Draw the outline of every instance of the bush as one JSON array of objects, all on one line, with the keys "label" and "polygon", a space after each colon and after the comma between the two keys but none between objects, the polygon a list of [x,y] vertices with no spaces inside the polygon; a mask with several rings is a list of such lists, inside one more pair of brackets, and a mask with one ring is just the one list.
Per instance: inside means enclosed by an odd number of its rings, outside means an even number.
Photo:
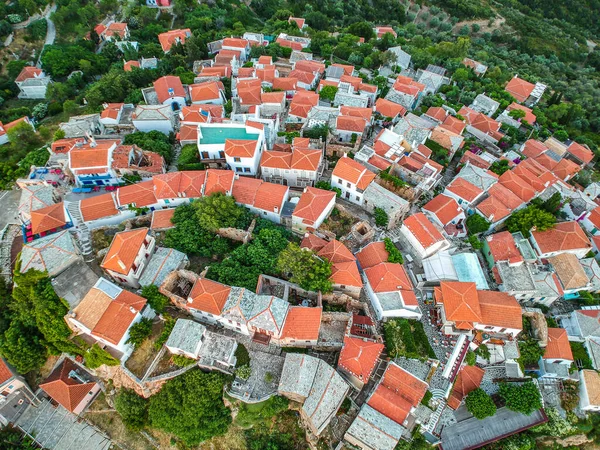
[{"label": "bush", "polygon": [[250,364],[250,356],[246,348],[243,344],[239,343],[238,344],[237,348],[235,352],[236,362],[236,367],[238,368],[242,366],[245,366]]},{"label": "bush", "polygon": [[240,403],[237,416],[236,417],[236,424],[244,428],[254,426],[261,422],[265,422],[274,417],[287,410],[290,402],[285,398],[280,396],[274,396],[265,401],[255,404]]},{"label": "bush", "polygon": [[148,423],[148,401],[139,395],[134,391],[130,389],[121,389],[115,399],[115,407],[126,427],[132,430],[137,431],[143,428]]},{"label": "bush", "polygon": [[467,218],[466,222],[467,230],[469,235],[475,235],[484,232],[488,230],[490,226],[490,222],[489,222],[484,218],[478,214],[474,213]]},{"label": "bush", "polygon": [[84,362],[87,367],[91,369],[95,369],[103,365],[112,366],[119,365],[119,361],[113,357],[106,351],[100,348],[96,342],[84,355]]},{"label": "bush", "polygon": [[132,326],[129,331],[129,338],[127,342],[132,344],[135,346],[139,345],[152,334],[152,320],[144,318],[137,323]]},{"label": "bush", "polygon": [[46,38],[47,28],[47,21],[44,19],[40,19],[30,23],[27,27],[27,31],[30,36],[35,40],[40,40]]},{"label": "bush", "polygon": [[475,354],[488,361],[490,360],[491,356],[489,349],[486,344],[482,344],[476,349]]},{"label": "bush", "polygon": [[468,394],[465,400],[465,404],[468,411],[476,418],[480,420],[493,415],[496,413],[496,406],[490,396],[481,388],[477,388]]},{"label": "bush", "polygon": [[187,357],[182,355],[173,355],[172,358],[173,363],[178,366],[182,367],[186,367],[192,365],[196,363],[196,360]]},{"label": "bush", "polygon": [[163,329],[161,333],[154,343],[154,349],[159,350],[165,344],[173,329],[177,320],[166,314],[163,316],[165,319],[165,323]]},{"label": "bush", "polygon": [[204,164],[200,161],[198,149],[197,145],[185,145],[181,150],[180,154],[177,161],[177,167],[179,171],[190,170],[204,170]]},{"label": "bush", "polygon": [[465,360],[466,364],[470,366],[474,366],[476,362],[476,354],[472,351],[469,350],[466,355]]},{"label": "bush", "polygon": [[542,407],[541,397],[538,389],[534,383],[530,381],[520,385],[514,384],[502,383],[500,384],[499,395],[504,400],[505,404],[508,409],[528,415]]},{"label": "bush", "polygon": [[374,209],[374,213],[375,223],[377,226],[384,227],[388,225],[389,219],[388,215],[387,215],[386,211],[381,208],[375,207]]},{"label": "bush", "polygon": [[169,303],[169,299],[164,295],[160,293],[158,287],[154,285],[149,285],[142,288],[141,296],[145,298],[148,302],[151,307],[156,313],[161,314]]},{"label": "bush", "polygon": [[391,239],[386,237],[384,240],[385,249],[388,253],[388,257],[387,262],[394,263],[403,264],[403,257],[401,253]]},{"label": "bush", "polygon": [[249,379],[252,374],[252,370],[250,366],[248,365],[244,365],[239,367],[238,367],[235,372],[236,376],[241,379],[245,380]]},{"label": "bush", "polygon": [[526,339],[518,341],[518,345],[520,354],[518,360],[522,368],[525,368],[537,365],[539,358],[543,355],[543,351],[539,345],[537,341],[531,338]]}]

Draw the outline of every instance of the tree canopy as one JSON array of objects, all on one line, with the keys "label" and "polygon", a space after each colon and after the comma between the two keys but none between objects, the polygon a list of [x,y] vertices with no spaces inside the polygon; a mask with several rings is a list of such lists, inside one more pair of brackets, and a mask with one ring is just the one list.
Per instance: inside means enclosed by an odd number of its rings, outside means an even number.
[{"label": "tree canopy", "polygon": [[499,394],[508,409],[528,415],[542,407],[541,396],[537,387],[533,382],[529,381],[522,384],[501,383],[500,385]]},{"label": "tree canopy", "polygon": [[282,251],[277,262],[277,266],[280,272],[290,275],[290,281],[297,284],[303,289],[311,291],[319,291],[327,293],[332,291],[331,272],[331,263],[316,256],[312,250],[300,248],[296,243],[289,243],[286,248]]},{"label": "tree canopy", "polygon": [[536,227],[536,231],[544,231],[554,226],[556,222],[556,217],[549,213],[532,204],[525,208],[513,213],[506,221],[507,228],[511,233],[520,232],[526,237],[529,237],[531,228]]},{"label": "tree canopy", "polygon": [[235,200],[232,196],[228,196],[221,192],[217,192],[205,197],[204,197],[193,202],[199,225],[203,228],[210,231],[215,231],[220,228],[235,227],[238,225],[238,221],[244,216],[244,209],[236,204]]},{"label": "tree canopy", "polygon": [[468,394],[465,400],[465,404],[468,411],[476,418],[480,420],[493,415],[496,413],[496,406],[490,396],[481,388],[477,388]]},{"label": "tree canopy", "polygon": [[129,428],[133,430],[141,430],[148,422],[148,400],[147,400],[140,396],[134,391],[130,389],[121,389],[115,399],[115,408],[120,415],[124,424]]},{"label": "tree canopy", "polygon": [[182,375],[167,381],[160,391],[150,398],[148,416],[151,426],[177,436],[185,445],[194,446],[210,438],[224,434],[227,430],[231,421],[231,411],[222,403],[223,387],[227,377],[217,372],[205,373],[197,369],[192,369]]}]

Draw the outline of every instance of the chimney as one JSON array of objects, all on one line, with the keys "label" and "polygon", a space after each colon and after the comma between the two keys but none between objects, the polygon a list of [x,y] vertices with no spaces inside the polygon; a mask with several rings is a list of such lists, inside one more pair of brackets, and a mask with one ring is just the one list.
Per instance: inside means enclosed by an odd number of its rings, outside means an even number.
[{"label": "chimney", "polygon": [[136,314],[137,314],[137,311],[131,306],[130,305],[129,309],[131,313]]},{"label": "chimney", "polygon": [[97,145],[97,143],[94,137],[90,133],[90,144],[89,144],[91,148],[95,148]]}]

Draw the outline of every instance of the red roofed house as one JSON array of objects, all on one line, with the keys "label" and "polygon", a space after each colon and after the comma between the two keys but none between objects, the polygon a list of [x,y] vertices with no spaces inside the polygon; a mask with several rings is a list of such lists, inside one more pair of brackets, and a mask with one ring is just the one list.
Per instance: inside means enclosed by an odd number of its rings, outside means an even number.
[{"label": "red roofed house", "polygon": [[466,216],[463,208],[460,207],[455,199],[442,194],[439,194],[422,207],[423,212],[435,223],[439,225],[447,236],[458,237],[465,237],[467,231],[464,223]]},{"label": "red roofed house", "polygon": [[570,378],[569,370],[574,360],[573,355],[568,336],[567,330],[560,328],[548,328],[548,333],[547,344],[544,353],[539,362],[541,377],[546,378],[559,378],[566,379]]},{"label": "red roofed house", "polygon": [[414,319],[420,319],[421,313],[414,291],[414,287],[405,269],[401,264],[388,262],[389,255],[384,242],[372,242],[359,251],[356,255],[359,265],[365,276],[366,282],[364,287],[379,320],[396,317],[404,317]]},{"label": "red roofed house", "polygon": [[396,39],[397,35],[397,34],[392,27],[386,26],[378,26],[374,28],[374,32],[376,33],[378,39],[380,39],[384,34],[388,33],[392,34]]},{"label": "red roofed house", "polygon": [[370,379],[371,375],[379,363],[379,358],[384,348],[384,345],[375,341],[363,338],[359,338],[346,335],[344,338],[344,343],[338,361],[338,370],[345,379],[358,390],[360,391]]},{"label": "red roofed house", "polygon": [[281,216],[284,204],[289,199],[289,187],[278,184],[266,182],[259,179],[244,177],[240,177],[236,175],[233,182],[232,195],[235,199],[237,203],[242,204],[258,215],[275,223],[281,223]]},{"label": "red roofed house", "polygon": [[312,307],[292,306],[289,309],[279,341],[279,345],[287,347],[309,347],[317,345],[321,323],[322,312],[322,308],[318,307]]},{"label": "red roofed house", "polygon": [[72,413],[78,415],[82,413],[100,391],[100,387],[91,377],[89,373],[66,357],[53,371],[44,382],[40,384],[40,388],[57,403]]},{"label": "red roofed house", "polygon": [[[322,241],[323,246],[317,252],[313,242],[309,247],[316,251],[318,256],[331,262],[332,264],[332,273],[330,280],[333,284],[334,291],[341,292],[354,298],[358,299],[362,290],[363,284],[354,255],[349,250],[344,244],[334,238],[331,242]],[[305,236],[304,244],[309,238]]]},{"label": "red roofed house", "polygon": [[513,235],[507,231],[501,232],[487,236],[483,242],[482,252],[488,263],[490,270],[497,262],[507,262],[511,266],[515,266],[523,264],[524,260],[522,255],[517,246]]},{"label": "red roofed house", "polygon": [[505,87],[505,90],[515,98],[518,102],[523,104],[526,106],[531,107],[538,103],[542,96],[546,88],[545,84],[539,83],[534,84],[519,78],[516,74],[515,77],[511,79]]},{"label": "red roofed house", "polygon": [[24,99],[45,99],[47,88],[51,81],[50,77],[45,74],[42,69],[32,66],[25,66],[15,80],[15,84],[19,87],[20,92],[17,98]]},{"label": "red roofed house", "polygon": [[445,195],[455,198],[460,206],[466,209],[470,207],[474,203],[484,195],[484,191],[477,186],[471,183],[465,179],[460,177],[455,177],[452,181],[446,188],[444,191]]},{"label": "red roofed house", "polygon": [[358,162],[348,157],[345,153],[344,156],[338,160],[331,176],[331,186],[340,189],[342,192],[341,197],[346,199],[355,204],[363,205],[363,195],[365,190],[369,185],[375,179],[376,175]]},{"label": "red roofed house", "polygon": [[330,214],[335,206],[336,193],[334,192],[311,187],[307,187],[301,196],[292,214],[292,230],[297,233],[303,234],[308,230],[316,230]]},{"label": "red roofed house", "polygon": [[[501,123],[489,117],[482,113],[477,113],[473,115],[464,115],[467,119],[467,124],[466,131],[480,139],[480,140],[490,142],[495,144],[503,137],[503,133],[500,131]],[[459,114],[463,115],[464,106],[459,112]]]},{"label": "red roofed house", "polygon": [[410,78],[402,75],[399,75],[396,80],[387,96],[388,100],[393,101],[403,106],[408,110],[415,109],[418,105],[425,90],[425,85],[417,82]]},{"label": "red roofed house", "polygon": [[533,247],[538,254],[540,259],[558,255],[562,253],[571,253],[576,255],[581,260],[592,248],[591,242],[581,227],[578,222],[570,221],[556,224],[554,227],[544,231],[531,231],[530,241]]},{"label": "red roofed house", "polygon": [[240,61],[245,62],[249,56],[250,52],[250,43],[247,39],[233,38],[224,38],[222,44],[222,50],[229,50],[236,51],[240,52]]},{"label": "red roofed house", "polygon": [[108,272],[111,277],[119,282],[135,289],[140,287],[139,281],[149,259],[155,249],[155,238],[149,234],[149,228],[140,228],[121,232],[115,234],[111,244],[100,266]]},{"label": "red roofed house", "polygon": [[309,113],[313,107],[318,105],[319,101],[319,96],[317,93],[309,91],[301,91],[296,93],[290,105],[287,122],[296,123],[302,123],[306,122]]},{"label": "red roofed house", "polygon": [[208,81],[188,86],[190,99],[193,104],[211,104],[220,105],[226,103],[224,89],[221,82],[213,81]]},{"label": "red roofed house", "polygon": [[306,27],[305,19],[303,18],[298,18],[290,16],[288,19],[288,23],[290,23],[295,22],[299,29],[302,29]]},{"label": "red roofed house", "polygon": [[274,151],[264,151],[260,162],[261,172],[261,177],[266,181],[282,184],[293,187],[300,187],[313,186],[317,179],[318,174],[322,172],[323,168],[322,164],[323,158],[322,150],[296,147],[292,152]]},{"label": "red roofed house", "polygon": [[177,43],[185,44],[187,38],[191,37],[191,31],[188,27],[188,29],[178,29],[172,30],[162,33],[158,34],[158,39],[164,53],[168,53],[173,45]]},{"label": "red roofed house", "polygon": [[399,366],[392,362],[389,363],[381,380],[368,399],[367,404],[372,408],[400,425],[407,427],[415,410],[419,405],[425,394],[428,388],[427,384]]},{"label": "red roofed house", "polygon": [[401,232],[411,245],[419,258],[424,259],[450,247],[450,244],[436,227],[423,213],[418,213],[410,216],[405,219],[400,229]]},{"label": "red roofed house", "polygon": [[113,185],[118,184],[119,180],[118,176],[112,167],[113,157],[113,153],[121,141],[111,140],[92,141],[85,144],[78,142],[75,146],[68,154],[68,169],[74,175],[76,186],[105,185]]},{"label": "red roofed house", "polygon": [[[186,91],[179,76],[164,76],[154,81],[153,86],[158,102],[164,105],[170,105],[175,109],[180,109],[186,105],[186,97],[187,99]],[[145,95],[146,89],[141,89],[147,104],[150,104]],[[175,103],[178,106],[174,106]]]},{"label": "red roofed house", "polygon": [[572,142],[567,148],[567,152],[570,157],[577,163],[583,165],[589,164],[592,160],[594,158],[594,154],[588,147],[583,145],[576,142]]},{"label": "red roofed house", "polygon": [[[405,115],[407,111],[405,107],[399,104],[390,101],[383,98],[378,98],[375,103],[375,112],[379,113],[385,119],[390,119],[392,123],[396,123],[400,117]],[[379,124],[382,125],[382,123]]]},{"label": "red roofed house", "polygon": [[144,318],[152,319],[155,315],[154,311],[148,305],[145,299],[133,293],[122,289],[104,278],[100,278],[79,304],[65,316],[68,325],[78,334],[84,334],[98,342],[107,346],[107,350],[114,356],[119,358],[128,357],[134,349],[132,344],[128,343],[130,327]]},{"label": "red roofed house", "polygon": [[492,337],[514,339],[522,330],[522,309],[514,297],[506,293],[497,291],[480,291],[476,289],[476,283],[469,282],[442,281],[439,287],[434,287],[434,300],[439,312],[442,333],[449,335],[466,334],[470,336],[474,335],[478,330]]},{"label": "red roofed house", "polygon": [[336,141],[339,142],[347,143],[358,140],[363,134],[369,125],[371,123],[362,117],[358,117],[349,115],[339,115],[336,119],[335,129],[331,131],[336,137]]}]

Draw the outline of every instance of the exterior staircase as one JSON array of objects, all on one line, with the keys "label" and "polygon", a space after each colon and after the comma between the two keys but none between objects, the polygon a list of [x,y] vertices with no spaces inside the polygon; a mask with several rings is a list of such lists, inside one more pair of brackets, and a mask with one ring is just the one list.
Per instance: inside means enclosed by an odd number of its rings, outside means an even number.
[{"label": "exterior staircase", "polygon": [[425,426],[420,429],[424,432],[428,432],[434,435],[434,430],[435,430],[444,410],[447,406],[445,401],[441,401],[436,409]]},{"label": "exterior staircase", "polygon": [[67,202],[67,209],[76,226],[70,229],[76,235],[80,250],[86,261],[88,262],[93,260],[93,249],[91,243],[91,234],[89,229],[85,223],[81,214],[79,206],[79,202]]}]

